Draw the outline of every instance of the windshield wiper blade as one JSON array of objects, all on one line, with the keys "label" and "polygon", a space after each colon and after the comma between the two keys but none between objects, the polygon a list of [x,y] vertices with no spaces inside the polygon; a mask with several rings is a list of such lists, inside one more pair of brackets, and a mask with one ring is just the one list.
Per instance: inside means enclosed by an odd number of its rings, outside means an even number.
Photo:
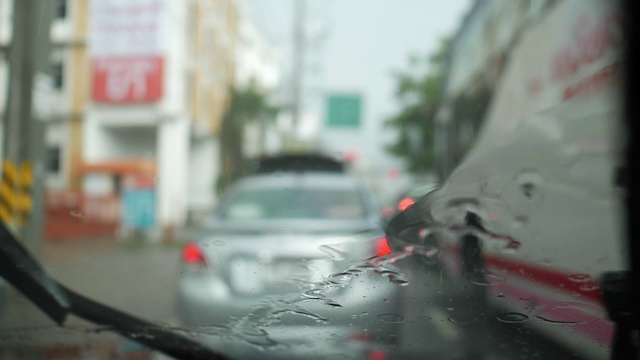
[{"label": "windshield wiper blade", "polygon": [[[226,357],[191,339],[176,333],[171,330],[141,319],[88,298],[58,283],[55,279],[51,278],[39,264],[15,238],[2,222],[0,225],[0,275],[4,278],[58,324],[62,326],[67,316],[71,314],[96,324],[105,326],[109,329],[143,345],[180,359],[227,359]],[[142,331],[145,336],[140,336]]]}]

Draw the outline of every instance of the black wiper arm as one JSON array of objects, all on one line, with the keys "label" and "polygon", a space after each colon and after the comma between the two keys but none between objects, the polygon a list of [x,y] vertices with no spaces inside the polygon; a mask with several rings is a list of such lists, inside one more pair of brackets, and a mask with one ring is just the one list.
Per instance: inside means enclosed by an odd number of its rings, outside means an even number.
[{"label": "black wiper arm", "polygon": [[94,323],[107,326],[109,329],[144,345],[179,359],[226,359],[226,357],[219,354],[193,340],[167,329],[92,300],[80,294],[61,285],[72,305],[71,313],[77,316]]},{"label": "black wiper arm", "polygon": [[195,341],[165,328],[133,316],[90,299],[60,284],[48,275],[38,263],[8,230],[4,224],[0,222],[0,275],[10,283],[57,323],[61,326],[68,315],[72,314],[91,322],[104,326],[132,340],[171,356],[182,359],[227,359],[222,355],[217,353]]},{"label": "black wiper arm", "polygon": [[33,257],[31,257],[27,250],[18,243],[3,223],[0,226],[0,275],[31,300],[36,305],[57,323],[62,324],[70,310],[71,305],[64,291],[55,280],[51,279]]}]

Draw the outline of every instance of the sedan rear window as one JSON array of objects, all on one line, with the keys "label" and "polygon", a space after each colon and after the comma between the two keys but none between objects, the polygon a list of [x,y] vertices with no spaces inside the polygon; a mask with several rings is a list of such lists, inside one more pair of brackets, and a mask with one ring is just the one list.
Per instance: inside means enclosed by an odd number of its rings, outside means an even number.
[{"label": "sedan rear window", "polygon": [[221,218],[235,220],[252,219],[361,219],[367,216],[361,194],[354,190],[332,189],[302,189],[280,188],[266,188],[264,189],[256,189],[238,193],[226,202],[221,211]]}]

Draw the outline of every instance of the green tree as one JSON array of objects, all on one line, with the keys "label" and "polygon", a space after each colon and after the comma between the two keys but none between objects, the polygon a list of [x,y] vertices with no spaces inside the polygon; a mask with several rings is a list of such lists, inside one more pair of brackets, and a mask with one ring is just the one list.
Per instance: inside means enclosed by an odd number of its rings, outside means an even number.
[{"label": "green tree", "polygon": [[391,154],[404,159],[410,172],[417,173],[431,169],[435,162],[433,141],[434,137],[435,117],[439,105],[444,66],[451,41],[447,38],[443,38],[436,53],[424,58],[414,55],[409,57],[407,70],[395,71],[393,75],[396,81],[396,98],[401,105],[401,109],[386,121],[385,126],[397,129],[398,136],[395,141],[387,146],[387,151]]},{"label": "green tree", "polygon": [[243,150],[243,136],[246,125],[253,122],[259,122],[263,130],[266,125],[274,120],[279,108],[272,105],[268,98],[268,94],[258,87],[255,81],[251,81],[248,86],[241,88],[236,86],[230,90],[231,94],[231,103],[223,117],[220,134],[221,142],[221,148],[220,155],[222,167],[221,171],[221,175],[218,180],[217,187],[218,193],[222,191],[231,183],[241,176],[245,172],[247,164],[247,160]]}]

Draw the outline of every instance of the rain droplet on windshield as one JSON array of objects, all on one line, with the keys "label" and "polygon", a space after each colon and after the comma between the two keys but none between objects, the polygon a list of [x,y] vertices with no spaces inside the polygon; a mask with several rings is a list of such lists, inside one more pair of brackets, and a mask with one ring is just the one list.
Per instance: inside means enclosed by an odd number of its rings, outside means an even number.
[{"label": "rain droplet on windshield", "polygon": [[505,275],[494,271],[488,270],[490,271],[485,271],[481,277],[475,277],[470,279],[471,283],[481,286],[490,286],[498,284],[507,280]]},{"label": "rain droplet on windshield", "polygon": [[481,322],[485,320],[486,320],[486,316],[482,314],[467,315],[461,314],[455,314],[448,318],[448,321],[454,323],[464,325]]},{"label": "rain droplet on windshield", "polygon": [[352,274],[344,272],[340,273],[332,274],[329,277],[329,281],[337,285],[345,285],[349,283],[349,281],[355,276]]},{"label": "rain droplet on windshield", "polygon": [[404,320],[403,316],[399,315],[400,314],[384,313],[386,314],[382,314],[378,315],[378,319],[383,322],[388,323],[400,323]]},{"label": "rain droplet on windshield", "polygon": [[508,243],[506,244],[504,248],[507,249],[517,250],[521,247],[522,243],[518,241],[513,239],[509,239]]},{"label": "rain droplet on windshield", "polygon": [[585,291],[594,291],[599,289],[599,286],[595,284],[591,283],[587,283],[580,286],[580,290]]},{"label": "rain droplet on windshield", "polygon": [[518,175],[516,179],[522,192],[527,198],[532,199],[537,198],[540,192],[539,186],[543,181],[541,176],[535,172],[531,171],[525,171]]},{"label": "rain droplet on windshield", "polygon": [[530,318],[525,314],[514,312],[507,312],[505,313],[500,314],[495,318],[498,320],[505,323],[518,323],[526,321]]},{"label": "rain droplet on windshield", "polygon": [[512,222],[512,227],[518,229],[522,228],[523,227],[529,222],[529,218],[527,216],[523,215],[519,215],[515,217]]},{"label": "rain droplet on windshield", "polygon": [[590,279],[591,281],[591,276],[587,274],[572,274],[568,277],[570,281],[579,283],[588,282]]},{"label": "rain droplet on windshield", "polygon": [[319,249],[327,254],[333,261],[338,262],[346,260],[349,256],[347,254],[332,247],[327,245],[323,245],[319,247]]},{"label": "rain droplet on windshield", "polygon": [[331,307],[342,307],[342,305],[335,301],[328,298],[324,298],[322,302],[323,304],[328,306]]},{"label": "rain droplet on windshield", "polygon": [[302,296],[309,299],[323,299],[324,297],[325,296],[320,293],[320,290],[313,289],[302,293]]},{"label": "rain droplet on windshield", "polygon": [[410,283],[409,282],[408,278],[403,274],[397,271],[389,269],[385,269],[381,270],[376,271],[383,276],[387,276],[389,279],[391,283],[401,286],[406,286]]},{"label": "rain droplet on windshield", "polygon": [[564,324],[584,324],[589,323],[601,318],[603,314],[602,309],[596,306],[585,303],[573,302],[554,302],[538,306],[535,310],[538,319],[551,323]]},{"label": "rain droplet on windshield", "polygon": [[532,198],[536,190],[536,186],[534,184],[530,183],[523,183],[525,184],[521,184],[521,189],[524,195],[529,198]]}]

